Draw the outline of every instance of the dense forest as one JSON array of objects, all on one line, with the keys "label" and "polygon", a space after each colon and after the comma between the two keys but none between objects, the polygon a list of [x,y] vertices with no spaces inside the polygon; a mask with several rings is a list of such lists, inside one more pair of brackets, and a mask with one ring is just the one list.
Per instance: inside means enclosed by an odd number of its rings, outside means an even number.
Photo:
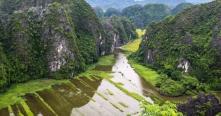
[{"label": "dense forest", "polygon": [[165,95],[172,96],[179,96],[185,94],[191,94],[197,91],[217,90],[221,90],[220,85],[221,80],[220,49],[220,39],[219,35],[220,31],[220,13],[221,5],[220,1],[216,1],[208,4],[196,6],[186,10],[176,16],[172,16],[159,23],[154,23],[148,26],[146,35],[145,35],[141,46],[137,55],[137,59],[146,64],[151,66],[158,71],[163,74],[159,82],[156,86],[159,87],[161,93]]}]

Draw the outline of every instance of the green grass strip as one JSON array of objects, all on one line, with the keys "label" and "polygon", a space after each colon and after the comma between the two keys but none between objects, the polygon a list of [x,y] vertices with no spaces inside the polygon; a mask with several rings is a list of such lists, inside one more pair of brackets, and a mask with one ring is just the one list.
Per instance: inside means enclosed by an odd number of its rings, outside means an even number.
[{"label": "green grass strip", "polygon": [[34,115],[27,104],[26,103],[25,101],[22,101],[21,104],[28,116],[34,116]]},{"label": "green grass strip", "polygon": [[140,102],[147,103],[145,104],[149,104],[151,103],[147,102],[145,98],[136,93],[128,91],[128,90],[124,88],[120,85],[116,83],[110,79],[107,79],[109,82],[122,91],[129,96],[130,96]]}]

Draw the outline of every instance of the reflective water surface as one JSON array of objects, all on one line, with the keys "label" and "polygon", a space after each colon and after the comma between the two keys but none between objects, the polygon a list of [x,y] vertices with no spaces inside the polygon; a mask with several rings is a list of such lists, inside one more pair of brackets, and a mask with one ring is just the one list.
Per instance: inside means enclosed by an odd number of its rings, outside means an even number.
[{"label": "reflective water surface", "polygon": [[139,92],[142,95],[146,96],[148,101],[151,103],[153,103],[153,102],[150,98],[150,96],[154,96],[159,98],[163,100],[168,100],[176,102],[181,102],[186,101],[189,97],[190,96],[172,97],[168,97],[160,95],[159,93],[154,86],[146,81],[141,77],[139,77],[139,76],[130,65],[128,62],[127,58],[123,53],[119,52],[117,56],[116,64],[113,67],[113,72],[114,81],[117,82],[123,83],[124,87],[135,92]]},{"label": "reflective water surface", "polygon": [[[52,116],[56,115],[63,116],[67,116],[71,115],[76,116],[88,116],[92,115],[99,116],[120,116],[125,115],[123,116],[130,115],[139,115],[140,110],[140,106],[139,102],[130,96],[129,96],[123,92],[114,85],[107,80],[96,77],[86,78],[84,77],[79,78],[70,80],[70,83],[66,83],[58,85],[54,85],[51,89],[46,89],[42,91],[39,91],[35,93],[26,94],[24,97],[25,103],[30,111],[35,115]],[[121,58],[117,58],[117,61],[113,69],[109,66],[98,66],[93,70],[106,71],[113,71],[113,76],[112,80],[115,82],[120,83],[125,86],[122,86],[129,91],[135,92],[143,96],[142,88],[144,87],[140,84],[138,77],[131,67],[130,67],[128,63],[121,63],[125,60],[125,56]],[[24,107],[20,104],[16,104],[9,107],[10,108],[5,108],[0,110],[0,116],[16,115],[23,114],[24,116],[28,115]],[[126,68],[121,68],[115,69],[120,66],[129,67],[130,70]],[[127,76],[128,74],[132,76],[126,78],[121,76],[123,75]],[[151,102],[153,101],[149,98],[145,97]],[[121,71],[123,73],[117,73]],[[119,53],[118,57],[121,55]],[[129,71],[133,71],[134,72],[129,72]]]},{"label": "reflective water surface", "polygon": [[[20,114],[27,116],[27,108],[35,115],[52,116],[56,115],[61,116],[70,116],[68,115],[77,116],[92,116],[90,115],[99,116],[114,116],[139,115],[140,110],[140,106],[138,101],[124,93],[118,88],[107,80],[96,77],[92,77],[88,78],[84,77],[80,77],[82,78],[73,79],[68,83],[58,85],[54,85],[51,89],[47,89],[33,93],[28,94],[24,96],[26,108],[21,104],[16,104],[6,108],[0,110],[0,116],[5,116],[14,115],[16,116]],[[112,76],[111,80],[115,83],[120,84],[124,88],[131,92],[134,92],[142,96],[151,103],[154,103],[150,96],[154,95],[164,100],[180,101],[188,99],[186,96],[182,97],[169,97],[161,96],[153,86],[140,77],[138,75],[129,64],[127,59],[125,55],[119,52],[116,56],[116,61],[115,65],[111,68],[110,66],[98,66],[93,70],[106,71],[112,71]],[[221,93],[219,93],[220,98],[221,97]]]},{"label": "reflective water surface", "polygon": [[124,54],[119,52],[117,56],[117,59],[115,65],[114,64],[112,71],[113,69],[113,78],[112,80],[117,83],[121,83],[125,89],[130,90],[132,92],[138,93],[138,94],[142,95],[147,96],[146,98],[150,103],[154,103],[153,102],[150,97],[148,97],[147,93],[145,91],[147,86],[142,78],[141,79],[138,75],[130,65],[125,55]]}]

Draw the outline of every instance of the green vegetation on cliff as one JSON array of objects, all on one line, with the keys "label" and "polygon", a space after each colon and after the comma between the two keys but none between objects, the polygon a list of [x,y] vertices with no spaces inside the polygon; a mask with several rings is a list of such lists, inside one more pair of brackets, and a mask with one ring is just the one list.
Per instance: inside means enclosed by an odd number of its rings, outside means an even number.
[{"label": "green vegetation on cliff", "polygon": [[[0,50],[0,56],[2,60],[0,62],[1,71],[0,82],[0,91],[3,91],[14,83],[20,83],[41,78],[52,78],[59,79],[70,78],[78,74],[86,69],[86,66],[94,63],[98,60],[99,56],[111,53],[112,43],[107,42],[114,38],[108,38],[104,30],[102,25],[91,7],[83,0],[64,0],[60,1],[54,0],[36,0],[32,1],[26,0],[13,1],[7,0],[3,0],[0,5],[1,12],[0,29],[0,35],[1,33],[0,41],[1,45]],[[128,27],[128,23],[122,21],[123,24]],[[125,32],[127,35],[131,33],[127,30]]]},{"label": "green vegetation on cliff", "polygon": [[130,19],[134,22],[137,27],[142,27],[142,28],[152,23],[152,22],[156,22],[161,20],[170,14],[170,8],[168,6],[161,4],[148,4],[144,6],[138,5],[131,6],[126,8],[122,10],[122,16],[128,17]]},{"label": "green vegetation on cliff", "polygon": [[163,20],[165,18],[171,15],[175,15],[183,11],[188,8],[189,8],[194,5],[188,3],[183,3],[176,6],[176,7],[172,9],[168,6],[164,4],[147,4],[143,6],[141,5],[135,5],[129,6],[121,10],[110,8],[105,11],[98,7],[95,7],[94,10],[98,17],[103,18],[105,18],[115,16],[122,16],[127,18],[132,21],[135,25],[136,27],[140,28],[144,28],[154,22],[159,22]]},{"label": "green vegetation on cliff", "polygon": [[[137,52],[138,48],[139,49],[142,39],[141,39],[145,33],[145,30],[137,29],[137,32],[138,38],[133,41],[129,42],[129,43],[122,47],[122,50],[127,53],[128,53],[129,57],[129,62],[139,76],[143,78],[146,82],[151,84],[151,86],[155,86],[156,87],[158,83],[159,84],[161,80],[160,79],[161,75],[156,71],[148,67],[141,63],[136,61],[137,60],[133,58],[133,53]],[[156,97],[157,99],[154,104],[150,104],[143,102],[141,102],[142,111],[142,115],[145,116],[153,115],[154,116],[160,116],[164,115],[168,116],[172,115],[178,116],[182,116],[182,113],[178,112],[177,109],[176,104],[172,103],[168,101],[162,101],[157,98],[161,98],[162,97],[157,95],[159,95],[157,91],[157,93],[152,92],[152,98]],[[151,91],[154,91],[157,89],[153,88],[152,88],[153,90]],[[156,102],[160,102],[160,104],[159,104]],[[170,86],[175,86],[173,85],[172,85]]]},{"label": "green vegetation on cliff", "polygon": [[145,116],[183,116],[183,114],[181,112],[177,111],[176,104],[171,103],[167,101],[168,102],[164,102],[166,103],[162,105],[155,104],[151,105],[147,104],[148,105],[144,104],[142,105],[143,109],[144,109],[142,115]]},{"label": "green vegetation on cliff", "polygon": [[[53,86],[65,83],[70,83],[70,81],[68,80],[62,80],[44,79],[40,79],[38,80],[34,80],[24,83],[15,84],[10,87],[8,91],[0,94],[0,109],[3,108],[7,107],[10,105],[11,105],[25,101],[26,100],[22,97],[25,95],[31,93],[35,93],[42,90],[49,89]],[[96,64],[92,65],[84,72],[79,74],[78,77],[83,78],[89,77],[93,77],[95,76],[99,78],[106,78],[110,77],[110,71],[106,71],[98,70],[95,68],[102,66],[108,66],[113,67],[111,66],[115,63],[115,59],[114,55],[107,55],[109,56],[104,56],[99,58],[98,62]]]},{"label": "green vegetation on cliff", "polygon": [[220,64],[220,47],[220,34],[219,36],[220,22],[219,16],[220,14],[219,9],[221,9],[221,5],[220,1],[215,1],[210,3],[193,7],[188,9],[174,17],[169,17],[163,21],[159,23],[154,23],[150,25],[147,29],[146,34],[143,41],[141,46],[138,52],[134,55],[136,59],[145,64],[152,67],[152,68],[157,69],[159,73],[166,74],[161,76],[162,80],[157,86],[160,88],[160,92],[165,95],[172,96],[177,96],[185,94],[190,94],[194,93],[198,91],[204,91],[208,89],[208,85],[211,89],[220,90],[220,79],[221,75]]},{"label": "green vegetation on cliff", "polygon": [[113,16],[113,17],[102,19],[102,23],[105,31],[107,35],[107,39],[108,37],[111,44],[110,45],[113,51],[114,47],[119,47],[121,45],[125,44],[131,40],[134,40],[132,39],[136,38],[136,31],[135,27],[131,21],[125,17]]},{"label": "green vegetation on cliff", "polygon": [[183,11],[185,11],[185,9],[187,9],[193,6],[193,4],[189,3],[182,3],[178,5],[173,9],[171,10],[173,11],[171,11],[173,15],[175,15]]}]

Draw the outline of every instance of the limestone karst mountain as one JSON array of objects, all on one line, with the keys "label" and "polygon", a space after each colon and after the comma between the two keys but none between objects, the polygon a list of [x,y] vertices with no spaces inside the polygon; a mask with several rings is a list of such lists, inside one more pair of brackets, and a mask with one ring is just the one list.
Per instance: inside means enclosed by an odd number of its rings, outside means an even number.
[{"label": "limestone karst mountain", "polygon": [[108,41],[112,41],[113,38],[107,38],[107,35],[104,30],[102,25],[91,7],[83,0],[21,0],[17,1],[5,0],[1,2],[1,16],[0,21],[1,27],[0,32],[2,36],[0,37],[1,47],[1,59],[0,63],[4,70],[0,71],[1,78],[0,87],[4,88],[12,83],[21,82],[33,79],[42,78],[69,78],[74,76],[85,69],[85,66],[96,62],[99,56],[111,53],[113,48]]},{"label": "limestone karst mountain", "polygon": [[215,1],[210,3],[202,5],[195,6],[188,9],[174,17],[169,17],[165,20],[159,23],[152,24],[147,28],[147,32],[142,43],[142,45],[138,53],[137,53],[141,61],[163,70],[167,73],[169,77],[174,77],[175,81],[181,77],[173,76],[174,72],[179,71],[183,73],[187,73],[193,76],[198,78],[201,82],[212,82],[216,80],[213,84],[214,89],[220,89],[220,81],[219,81],[221,73],[220,66],[221,68],[220,61],[221,57],[220,52],[220,23],[220,19],[221,1]]},{"label": "limestone karst mountain", "polygon": [[149,4],[163,4],[168,6],[173,7],[177,6],[178,4],[185,3],[191,3],[196,4],[205,3],[213,1],[214,0],[85,0],[93,7],[100,7],[105,10],[109,8],[123,9],[124,8],[129,6],[138,4],[142,5]]}]

